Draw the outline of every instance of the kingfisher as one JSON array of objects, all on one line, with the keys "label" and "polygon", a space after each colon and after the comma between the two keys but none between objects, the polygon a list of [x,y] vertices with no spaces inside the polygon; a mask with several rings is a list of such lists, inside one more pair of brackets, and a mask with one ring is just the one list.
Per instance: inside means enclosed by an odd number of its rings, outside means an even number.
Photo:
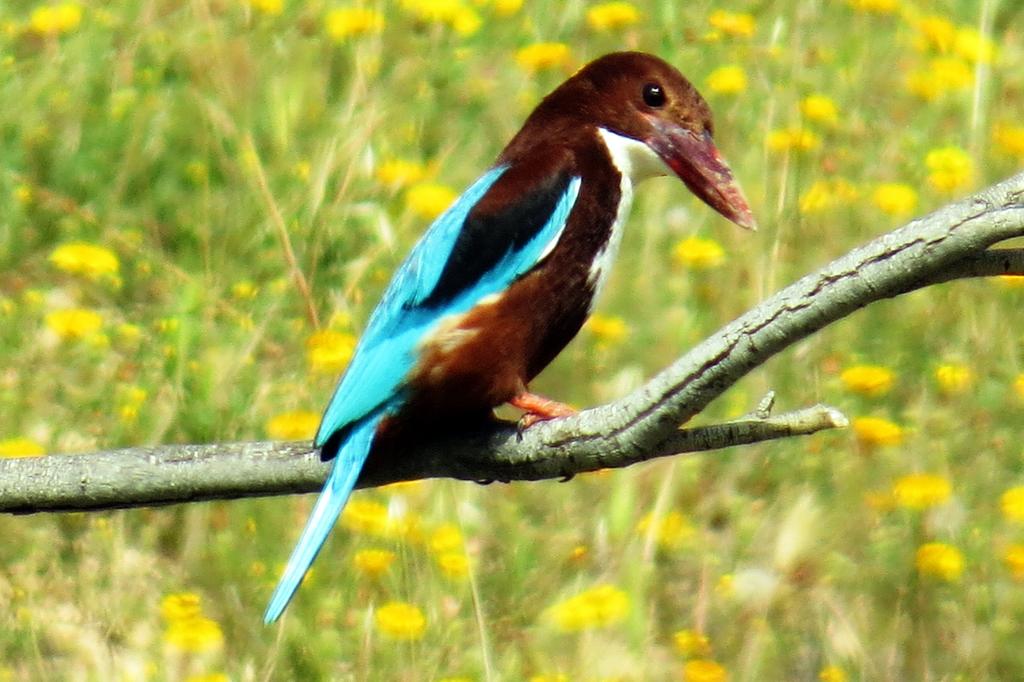
[{"label": "kingfisher", "polygon": [[676,69],[658,57],[639,52],[617,52],[593,60],[544,98],[490,167],[432,224],[396,272],[371,316],[356,349],[327,406],[314,441],[323,460],[333,460],[332,469],[264,614],[267,625],[277,620],[293,596],[344,507],[375,444],[391,431],[425,429],[493,414],[493,408],[507,403],[523,411],[520,428],[575,413],[569,406],[529,392],[528,385],[579,332],[603,286],[620,243],[635,184],[653,176],[674,175],[711,208],[743,228],[756,229],[754,216],[730,169],[713,142],[714,130],[710,108],[694,86]]}]

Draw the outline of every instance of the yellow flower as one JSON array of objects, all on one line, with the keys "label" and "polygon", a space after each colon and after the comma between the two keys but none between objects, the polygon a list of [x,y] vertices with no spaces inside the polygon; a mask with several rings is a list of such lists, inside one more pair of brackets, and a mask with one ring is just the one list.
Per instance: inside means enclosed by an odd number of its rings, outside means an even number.
[{"label": "yellow flower", "polygon": [[330,329],[323,329],[312,334],[306,341],[307,361],[311,371],[321,374],[337,375],[347,366],[354,352],[357,341],[356,337],[351,334]]},{"label": "yellow flower", "polygon": [[924,51],[930,49],[940,53],[949,53],[953,48],[956,35],[956,26],[948,19],[940,15],[929,15],[918,20],[916,27],[918,31],[918,39],[915,46]]},{"label": "yellow flower", "polygon": [[431,535],[429,542],[431,550],[436,553],[443,553],[461,549],[463,546],[463,537],[461,531],[458,526],[450,523],[446,523],[437,527]]},{"label": "yellow flower", "polygon": [[735,13],[724,10],[716,10],[709,16],[708,20],[711,26],[726,35],[742,38],[748,38],[753,36],[756,31],[756,22],[752,15],[745,13]]},{"label": "yellow flower", "polygon": [[190,592],[167,594],[161,601],[160,610],[162,618],[169,622],[194,618],[202,615],[200,598],[197,594]]},{"label": "yellow flower", "polygon": [[184,682],[230,682],[230,679],[228,675],[224,673],[207,673],[203,674],[191,675],[185,678]]},{"label": "yellow flower", "polygon": [[934,542],[921,545],[916,552],[915,565],[919,573],[924,576],[933,576],[948,582],[957,581],[963,572],[964,562],[963,557],[958,549],[945,543]]},{"label": "yellow flower", "polygon": [[959,147],[949,146],[928,151],[925,161],[926,165],[930,172],[928,180],[932,187],[940,192],[949,193],[971,184],[973,173],[973,162],[966,152]]},{"label": "yellow flower", "polygon": [[1004,561],[1014,580],[1020,581],[1024,581],[1024,545],[1015,544],[1008,547],[1004,555]]},{"label": "yellow flower", "polygon": [[444,185],[435,183],[421,183],[411,186],[405,196],[406,205],[414,214],[431,221],[445,211],[457,198],[457,194],[450,188]]},{"label": "yellow flower", "polygon": [[683,669],[683,679],[687,682],[726,682],[728,679],[728,674],[725,668],[715,661],[708,659],[696,659],[685,662]]},{"label": "yellow flower", "polygon": [[867,13],[884,14],[891,14],[896,12],[899,7],[899,0],[847,0],[854,10]]},{"label": "yellow flower", "polygon": [[356,7],[341,7],[329,11],[325,16],[325,28],[328,36],[336,42],[342,42],[352,37],[382,32],[385,24],[384,16],[377,11]]},{"label": "yellow flower", "polygon": [[364,549],[357,552],[353,560],[355,566],[357,570],[367,576],[374,578],[378,578],[389,570],[396,558],[396,554],[392,551],[381,549]]},{"label": "yellow flower", "polygon": [[949,395],[953,395],[962,393],[969,389],[974,380],[974,375],[971,369],[964,365],[960,364],[947,363],[937,367],[934,374],[937,382],[942,393]]},{"label": "yellow flower", "polygon": [[249,5],[254,9],[262,13],[273,16],[280,15],[283,11],[284,0],[247,0]]},{"label": "yellow flower", "polygon": [[804,98],[800,104],[800,111],[807,120],[832,126],[838,124],[838,110],[834,101],[827,96],[820,94],[813,94]]},{"label": "yellow flower", "polygon": [[1014,381],[1013,386],[1014,391],[1021,400],[1024,400],[1024,373],[1018,375]]},{"label": "yellow flower", "polygon": [[405,187],[421,181],[426,176],[426,167],[421,163],[404,159],[394,159],[384,162],[377,167],[375,174],[376,179],[382,184],[394,187]]},{"label": "yellow flower", "polygon": [[903,436],[903,429],[896,424],[886,419],[873,417],[860,417],[853,420],[852,426],[856,437],[862,445],[869,447],[896,445],[902,442]]},{"label": "yellow flower", "polygon": [[103,318],[98,312],[88,309],[73,308],[54,311],[45,315],[45,322],[48,328],[63,340],[83,339],[97,335],[103,324]]},{"label": "yellow flower", "polygon": [[383,538],[392,538],[401,533],[401,524],[398,519],[393,518],[385,505],[373,501],[361,499],[353,499],[348,502],[341,516],[341,525],[355,532]]},{"label": "yellow flower", "polygon": [[45,450],[42,445],[26,437],[15,437],[7,439],[0,440],[0,458],[16,458],[40,456],[45,454]]},{"label": "yellow flower", "polygon": [[766,141],[769,149],[776,152],[792,151],[803,152],[815,150],[821,146],[821,138],[813,132],[804,128],[792,127],[785,129],[780,129],[769,132]]},{"label": "yellow flower", "polygon": [[708,76],[706,81],[710,91],[718,94],[729,95],[740,94],[746,90],[748,82],[746,72],[740,65],[724,65],[713,70]]},{"label": "yellow flower", "polygon": [[624,28],[636,24],[640,18],[639,12],[634,5],[627,2],[605,2],[591,7],[587,10],[586,17],[587,24],[594,30],[607,31]]},{"label": "yellow flower", "polygon": [[382,634],[392,639],[401,640],[416,640],[422,637],[426,628],[426,618],[420,609],[414,605],[408,603],[392,601],[377,609],[375,615],[376,629]]},{"label": "yellow flower", "polygon": [[845,370],[840,374],[840,379],[846,389],[854,393],[870,397],[879,397],[888,393],[894,383],[894,375],[892,371],[885,367],[874,365],[856,365]]},{"label": "yellow flower", "polygon": [[308,440],[313,438],[320,421],[320,414],[308,411],[294,411],[280,414],[275,416],[267,422],[266,428],[267,436],[275,440]]},{"label": "yellow flower", "polygon": [[57,268],[70,274],[81,275],[93,280],[97,280],[103,277],[117,277],[119,270],[119,261],[117,255],[108,248],[81,242],[75,242],[62,245],[53,250],[49,257],[49,261]]},{"label": "yellow flower", "polygon": [[819,673],[818,678],[821,682],[846,682],[847,676],[843,669],[834,665],[825,666]]},{"label": "yellow flower", "polygon": [[477,31],[483,22],[477,13],[462,0],[403,0],[401,6],[417,20],[426,23],[446,25],[452,28],[461,35],[466,36],[471,35]]},{"label": "yellow flower", "polygon": [[704,634],[692,629],[682,629],[673,634],[673,639],[676,649],[682,656],[702,658],[709,656],[712,650],[709,638]]},{"label": "yellow flower", "polygon": [[892,492],[895,503],[899,506],[910,509],[921,510],[944,504],[950,499],[952,489],[950,482],[943,477],[929,474],[912,474],[901,477],[894,483]]},{"label": "yellow flower", "polygon": [[996,52],[996,45],[989,36],[983,36],[974,26],[964,26],[957,29],[954,44],[954,51],[962,58],[975,63],[991,63],[995,60]]},{"label": "yellow flower", "polygon": [[508,17],[514,15],[521,9],[524,0],[493,0],[492,4],[492,8],[495,14],[500,17]]},{"label": "yellow flower", "polygon": [[878,186],[872,194],[872,200],[875,206],[884,213],[895,216],[906,216],[911,214],[917,206],[917,192],[908,185],[900,183],[885,183]]},{"label": "yellow flower", "polygon": [[564,69],[568,68],[571,57],[570,47],[564,43],[552,42],[545,43],[537,43],[524,47],[517,51],[515,58],[520,67],[530,72],[559,68]]},{"label": "yellow flower", "polygon": [[927,69],[913,71],[906,77],[906,86],[911,93],[927,101],[932,101],[948,92],[970,88],[973,83],[974,75],[973,70],[961,59],[954,57],[940,57],[931,60]]},{"label": "yellow flower", "polygon": [[553,605],[549,612],[558,628],[566,632],[572,632],[609,626],[624,619],[629,610],[629,599],[626,593],[616,587],[606,584],[589,589]]},{"label": "yellow flower", "polygon": [[453,552],[447,552],[437,555],[436,560],[438,565],[444,575],[451,580],[460,580],[466,578],[469,573],[469,559],[462,551],[455,551]]},{"label": "yellow flower", "polygon": [[587,321],[585,326],[592,335],[598,340],[603,343],[610,344],[616,344],[622,342],[629,334],[629,328],[626,322],[620,317],[594,314]]},{"label": "yellow flower", "polygon": [[672,250],[672,258],[678,264],[689,269],[704,270],[716,268],[725,261],[725,252],[721,245],[714,240],[694,236],[685,239],[676,244]]},{"label": "yellow flower", "polygon": [[658,545],[666,549],[671,549],[675,548],[692,535],[694,531],[692,526],[680,512],[672,510],[659,519],[655,519],[651,513],[646,514],[639,522],[636,529],[639,534],[644,535],[653,530]]},{"label": "yellow flower", "polygon": [[33,191],[31,186],[23,184],[19,184],[13,191],[12,194],[17,203],[23,206],[30,204],[33,197]]},{"label": "yellow flower", "polygon": [[1016,486],[1005,491],[1000,498],[1000,505],[1002,513],[1005,519],[1011,522],[1024,524],[1024,486]]},{"label": "yellow flower", "polygon": [[799,198],[799,208],[801,213],[809,214],[832,210],[839,207],[852,204],[859,198],[860,192],[854,185],[844,178],[838,177],[835,178],[816,180],[806,192]]},{"label": "yellow flower", "polygon": [[210,618],[201,615],[197,615],[192,617],[172,620],[168,625],[164,634],[164,640],[172,647],[184,652],[197,653],[212,651],[222,647],[224,640],[223,633],[218,623]]},{"label": "yellow flower", "polygon": [[82,9],[79,4],[70,2],[58,4],[44,5],[36,7],[30,15],[29,26],[32,31],[40,35],[58,35],[68,33],[77,29],[81,22],[82,16]]},{"label": "yellow flower", "polygon": [[232,297],[238,300],[251,300],[258,294],[258,287],[250,280],[241,280],[232,284],[231,291]]},{"label": "yellow flower", "polygon": [[993,141],[1000,151],[1008,155],[1015,156],[1024,161],[1024,126],[1018,126],[1007,124],[1000,124],[995,127],[992,136]]}]

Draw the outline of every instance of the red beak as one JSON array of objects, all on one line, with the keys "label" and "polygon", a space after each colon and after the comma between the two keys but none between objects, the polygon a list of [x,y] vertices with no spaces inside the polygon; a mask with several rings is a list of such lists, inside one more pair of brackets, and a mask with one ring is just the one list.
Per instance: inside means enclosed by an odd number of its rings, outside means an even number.
[{"label": "red beak", "polygon": [[709,133],[699,136],[689,130],[657,118],[648,118],[657,132],[645,141],[688,187],[699,198],[726,218],[745,229],[756,230],[757,225],[750,208],[728,165],[722,158]]}]

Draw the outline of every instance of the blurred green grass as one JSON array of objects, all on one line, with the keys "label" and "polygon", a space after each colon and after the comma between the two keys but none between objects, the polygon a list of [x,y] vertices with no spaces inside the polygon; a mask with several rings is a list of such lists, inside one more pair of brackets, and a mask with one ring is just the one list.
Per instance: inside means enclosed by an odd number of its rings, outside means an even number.
[{"label": "blurred green grass", "polygon": [[[732,229],[671,180],[653,180],[639,190],[623,252],[599,316],[537,382],[537,390],[583,406],[616,398],[764,296],[872,236],[1019,169],[1024,161],[1024,47],[1015,3],[965,0],[883,0],[605,4],[518,2],[368,3],[362,13],[319,1],[134,2],[45,5],[14,1],[0,8],[0,241],[0,454],[76,452],[134,444],[308,436],[362,325],[392,270],[444,200],[484,170],[540,97],[588,59],[622,48],[651,50],[675,64],[703,90],[715,111],[718,142],[750,196],[762,228],[755,236]],[[875,305],[788,350],[723,396],[700,420],[746,413],[771,388],[784,408],[822,401],[899,426],[881,444],[878,426],[656,463],[572,480],[490,487],[435,481],[362,493],[278,629],[262,627],[259,616],[312,500],[280,498],[105,514],[0,518],[0,679],[408,679],[644,680],[649,679],[1021,679],[1024,581],[1020,415],[1024,397],[1019,281],[958,282]],[[842,372],[865,364],[890,370],[885,390],[865,389]],[[908,186],[914,205],[894,208],[875,194],[885,182]],[[304,298],[285,257],[284,234],[312,293]],[[835,112],[807,104],[811,94],[827,97]],[[721,81],[708,79],[729,64],[742,70]],[[389,602],[412,604],[417,611],[382,609]]]}]

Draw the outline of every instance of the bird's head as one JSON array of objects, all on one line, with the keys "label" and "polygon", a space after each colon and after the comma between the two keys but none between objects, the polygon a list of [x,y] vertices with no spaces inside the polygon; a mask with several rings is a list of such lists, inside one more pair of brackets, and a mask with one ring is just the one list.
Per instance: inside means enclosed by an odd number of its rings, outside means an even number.
[{"label": "bird's head", "polygon": [[728,165],[723,159],[713,141],[714,128],[709,107],[695,87],[671,65],[652,55],[636,52],[620,52],[606,55],[588,64],[550,94],[531,117],[568,120],[575,127],[592,125],[603,138],[616,164],[635,181],[648,177],[674,173],[702,200],[725,217],[744,228],[757,229],[752,212]]}]

